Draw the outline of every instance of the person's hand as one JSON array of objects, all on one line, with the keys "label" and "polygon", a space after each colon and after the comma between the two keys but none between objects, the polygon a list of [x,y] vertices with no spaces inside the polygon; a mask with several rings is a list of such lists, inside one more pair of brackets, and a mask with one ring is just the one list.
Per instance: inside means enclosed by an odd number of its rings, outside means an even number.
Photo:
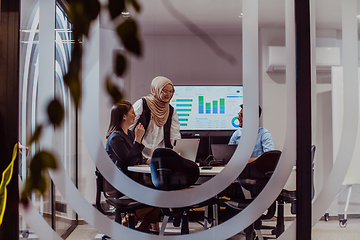
[{"label": "person's hand", "polygon": [[151,158],[148,158],[145,163],[145,164],[150,165]]},{"label": "person's hand", "polygon": [[136,142],[141,143],[142,138],[145,133],[145,130],[142,124],[140,122],[136,127],[134,131],[135,133],[135,140]]}]

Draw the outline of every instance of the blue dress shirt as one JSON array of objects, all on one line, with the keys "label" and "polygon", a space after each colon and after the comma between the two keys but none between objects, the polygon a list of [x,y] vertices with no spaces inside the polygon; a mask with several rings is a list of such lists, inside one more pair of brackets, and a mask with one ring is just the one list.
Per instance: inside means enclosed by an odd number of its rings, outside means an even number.
[{"label": "blue dress shirt", "polygon": [[[251,158],[258,157],[263,153],[267,151],[274,150],[274,146],[271,134],[267,129],[260,127],[258,131],[258,134],[253,153],[252,152]],[[242,128],[237,129],[232,135],[228,144],[231,145],[237,145],[241,137],[242,133]]]}]

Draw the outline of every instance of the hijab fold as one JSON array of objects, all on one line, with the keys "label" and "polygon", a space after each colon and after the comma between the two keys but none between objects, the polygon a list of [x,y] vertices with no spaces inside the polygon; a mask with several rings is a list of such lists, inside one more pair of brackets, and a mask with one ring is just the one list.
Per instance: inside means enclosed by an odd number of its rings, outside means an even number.
[{"label": "hijab fold", "polygon": [[150,94],[145,97],[146,101],[151,113],[150,119],[151,131],[152,132],[154,128],[154,123],[159,127],[164,126],[168,118],[169,112],[169,102],[167,102],[161,101],[161,92],[165,86],[169,84],[173,87],[173,83],[168,78],[161,76],[157,76],[152,80],[151,87],[151,94]]}]

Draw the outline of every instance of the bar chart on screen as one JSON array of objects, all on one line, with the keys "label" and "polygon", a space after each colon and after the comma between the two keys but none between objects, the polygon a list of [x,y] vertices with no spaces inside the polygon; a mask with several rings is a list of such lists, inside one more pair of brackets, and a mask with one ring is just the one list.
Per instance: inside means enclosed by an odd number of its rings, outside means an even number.
[{"label": "bar chart on screen", "polygon": [[243,86],[237,86],[182,86],[176,85],[174,95],[171,101],[171,105],[175,108],[178,114],[181,130],[233,130],[238,127],[237,114],[239,111],[239,106],[243,101]]}]

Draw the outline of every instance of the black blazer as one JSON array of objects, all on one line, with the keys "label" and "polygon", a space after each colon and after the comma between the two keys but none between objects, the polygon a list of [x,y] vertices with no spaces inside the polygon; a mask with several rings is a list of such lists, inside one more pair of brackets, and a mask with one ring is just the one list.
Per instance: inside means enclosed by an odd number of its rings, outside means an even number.
[{"label": "black blazer", "polygon": [[121,128],[111,133],[107,139],[106,150],[108,154],[111,159],[116,165],[119,168],[127,175],[132,178],[132,173],[126,169],[128,168],[126,167],[144,163],[145,160],[142,159],[142,155],[141,153],[144,147],[145,146],[134,141],[135,135],[133,131],[129,130],[128,135],[124,133]]}]

